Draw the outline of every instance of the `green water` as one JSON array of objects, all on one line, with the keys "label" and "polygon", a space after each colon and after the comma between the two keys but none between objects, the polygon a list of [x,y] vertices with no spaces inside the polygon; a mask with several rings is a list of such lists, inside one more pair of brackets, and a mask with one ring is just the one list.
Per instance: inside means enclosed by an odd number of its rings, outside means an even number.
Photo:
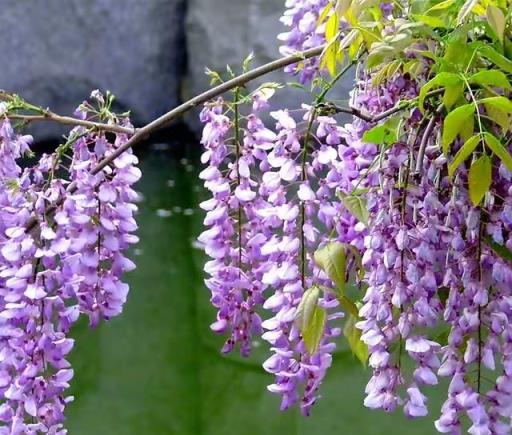
[{"label": "green water", "polygon": [[[123,315],[92,332],[82,323],[74,333],[77,341],[72,360],[75,370],[73,385],[74,402],[69,408],[67,424],[71,435],[318,435],[322,434],[365,435],[435,434],[431,420],[409,422],[399,413],[391,416],[362,407],[363,393],[368,374],[347,351],[338,352],[322,389],[323,398],[314,409],[311,418],[304,419],[296,410],[280,413],[278,398],[267,392],[265,387],[272,378],[262,370],[260,364],[266,353],[266,346],[259,342],[253,359],[248,361],[235,357],[222,357],[218,351],[222,341],[210,332],[208,326],[215,314],[208,304],[209,293],[202,283],[202,253],[191,246],[200,229],[202,216],[196,208],[201,194],[195,171],[188,164],[170,159],[166,151],[153,151],[144,158],[142,165],[144,177],[138,188],[146,198],[140,205],[140,251],[134,254],[139,269],[129,275],[131,293]],[[438,415],[441,393],[431,400],[432,416]],[[173,216],[165,217],[157,210],[171,210]]]}]

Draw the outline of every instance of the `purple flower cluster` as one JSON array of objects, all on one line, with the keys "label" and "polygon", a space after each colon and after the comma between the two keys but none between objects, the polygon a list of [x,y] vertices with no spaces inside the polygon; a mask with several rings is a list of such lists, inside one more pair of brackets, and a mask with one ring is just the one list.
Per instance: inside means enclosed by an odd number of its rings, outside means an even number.
[{"label": "purple flower cluster", "polygon": [[229,331],[230,335],[223,348],[223,352],[228,353],[238,344],[241,354],[247,356],[250,351],[252,334],[261,334],[261,320],[255,308],[262,303],[262,281],[256,278],[258,257],[252,254],[258,251],[261,238],[259,234],[260,230],[254,211],[257,185],[251,178],[251,171],[254,170],[255,158],[240,143],[228,144],[227,138],[232,129],[231,121],[223,114],[224,106],[223,101],[219,100],[213,105],[204,109],[200,117],[205,124],[202,141],[206,149],[202,157],[203,162],[209,166],[201,172],[200,178],[204,180],[205,186],[212,194],[212,198],[202,203],[200,207],[207,211],[204,224],[209,228],[200,235],[199,240],[205,247],[205,251],[211,259],[205,266],[205,271],[210,277],[205,283],[212,293],[211,302],[218,310],[217,321],[210,326],[215,332],[222,333]]},{"label": "purple flower cluster", "polygon": [[[251,334],[260,334],[270,344],[272,353],[263,366],[276,377],[269,390],[282,396],[282,410],[298,403],[306,416],[318,396],[318,388],[330,365],[336,337],[342,332],[333,322],[341,316],[337,300],[329,290],[322,293],[317,304],[329,312],[316,353],[310,356],[297,321],[297,310],[306,290],[316,285],[324,289],[334,286],[313,260],[313,253],[334,239],[359,251],[365,273],[361,285],[365,287],[356,325],[368,350],[372,375],[366,387],[365,406],[390,412],[401,406],[408,418],[424,417],[429,411],[424,389],[438,384],[438,377],[451,377],[447,399],[435,427],[441,433],[461,433],[468,418],[470,434],[509,434],[512,411],[512,341],[510,295],[512,268],[491,244],[512,249],[512,174],[502,165],[494,169],[493,187],[481,207],[473,207],[469,198],[467,170],[463,165],[451,180],[446,171],[447,159],[439,147],[440,113],[429,113],[424,119],[416,108],[404,112],[397,140],[387,146],[365,142],[363,135],[375,125],[357,118],[342,128],[333,117],[319,113],[320,109],[303,106],[301,120],[288,110],[274,111],[275,129],[267,128],[258,114],[269,106],[262,94],[255,94],[252,113],[243,118],[243,142],[232,145],[233,125],[222,102],[206,107],[203,113],[206,170],[201,174],[213,197],[202,205],[208,212],[205,223],[210,227],[201,237],[207,253],[215,259],[207,265],[213,304],[220,310],[214,330],[231,333],[225,351],[238,342],[246,356]],[[380,83],[360,69],[350,105],[368,116],[380,114],[402,101],[415,98],[425,77],[403,76],[400,71]],[[358,197],[367,209],[368,222],[360,221],[341,198]],[[262,323],[255,313],[259,304],[267,313]],[[347,273],[355,269],[349,261]]]},{"label": "purple flower cluster", "polygon": [[[286,409],[298,401],[300,386],[304,384],[304,390],[300,403],[301,411],[307,416],[317,397],[317,390],[331,364],[331,354],[335,347],[333,339],[341,333],[340,327],[332,326],[332,321],[339,317],[337,300],[327,293],[319,301],[320,306],[331,311],[317,351],[313,356],[308,353],[295,320],[298,306],[306,289],[315,284],[324,284],[325,280],[319,277],[312,256],[320,242],[319,233],[313,221],[314,216],[324,216],[328,214],[326,206],[323,210],[311,186],[318,181],[305,142],[311,134],[305,131],[301,134],[296,122],[286,110],[270,113],[276,120],[277,138],[267,157],[268,167],[262,177],[263,182],[259,192],[266,200],[266,206],[259,211],[266,225],[271,228],[273,235],[263,247],[268,270],[263,277],[264,284],[273,292],[263,306],[274,315],[262,324],[266,331],[263,338],[270,343],[273,354],[264,364],[265,370],[275,375],[275,383],[269,386],[269,391],[283,395],[281,409]],[[303,120],[308,125],[312,112],[306,109]]]},{"label": "purple flower cluster", "polygon": [[[284,56],[286,56],[312,48],[319,46],[325,43],[325,24],[318,26],[320,15],[329,2],[328,0],[286,0],[286,9],[281,20],[284,25],[289,28],[287,32],[282,33],[277,37],[285,44],[280,47],[280,53]],[[306,83],[311,81],[319,71],[319,60],[315,58],[287,67],[284,71],[294,74],[298,74],[301,83]]]},{"label": "purple flower cluster", "polygon": [[55,212],[56,232],[56,240],[62,240],[66,248],[66,272],[72,276],[80,277],[73,287],[73,291],[78,300],[80,311],[89,316],[91,326],[96,326],[101,319],[109,319],[120,314],[128,293],[128,285],[121,280],[123,274],[134,269],[136,265],[122,254],[133,244],[138,243],[138,237],[133,234],[137,227],[134,217],[138,195],[131,186],[141,178],[141,171],[136,167],[137,159],[130,150],[114,160],[112,165],[94,175],[92,169],[100,161],[126,142],[127,136],[117,135],[114,143],[110,143],[102,134],[97,136],[86,136],[78,140],[74,146],[73,158],[69,169],[71,178],[76,183],[77,189],[72,195],[67,195],[62,206]]},{"label": "purple flower cluster", "polygon": [[[365,282],[368,286],[360,312],[361,320],[357,325],[362,330],[362,339],[369,349],[369,361],[373,374],[366,388],[365,406],[391,412],[401,405],[409,418],[423,417],[428,413],[427,400],[421,389],[439,384],[438,377],[449,377],[451,381],[441,417],[436,421],[437,431],[444,433],[462,433],[466,417],[470,421],[468,434],[510,434],[511,403],[510,396],[510,303],[511,265],[497,254],[490,244],[511,247],[510,207],[511,175],[502,164],[494,170],[493,187],[481,207],[474,207],[469,199],[467,169],[462,165],[451,181],[446,170],[447,159],[440,149],[438,132],[441,119],[432,113],[433,123],[421,121],[416,110],[404,117],[408,133],[404,138],[381,152],[378,166],[371,168],[365,176],[370,191],[365,194],[370,217],[361,252],[366,273]],[[416,84],[398,75],[383,85],[361,90],[355,99],[364,103],[371,113],[381,113],[399,100],[413,97],[418,91]],[[406,357],[415,367],[410,375],[404,369]],[[346,136],[347,144],[360,146],[359,138]]]},{"label": "purple flower cluster", "polygon": [[[328,143],[318,148],[312,139],[311,145],[318,150],[305,150],[302,143],[308,133],[302,128],[312,115],[310,107],[303,108],[304,122],[298,123],[287,110],[270,112],[276,123],[275,131],[266,127],[259,115],[268,105],[264,93],[256,93],[253,97],[253,110],[244,120],[242,139],[238,151],[228,138],[233,136],[233,124],[225,114],[225,106],[222,101],[206,106],[201,117],[205,124],[202,141],[206,149],[202,160],[209,165],[200,175],[213,198],[201,204],[207,212],[205,223],[209,228],[199,237],[212,261],[208,262],[205,269],[210,276],[206,283],[212,293],[212,303],[218,310],[217,320],[211,327],[218,332],[228,332],[229,337],[222,351],[228,352],[239,342],[242,355],[248,355],[251,336],[265,331],[261,337],[270,343],[273,354],[264,364],[265,370],[275,375],[275,383],[269,386],[269,390],[282,395],[282,409],[286,409],[299,401],[304,415],[308,413],[317,396],[317,390],[331,362],[331,354],[334,349],[333,338],[341,333],[340,328],[330,324],[341,315],[336,308],[339,302],[328,292],[321,298],[318,305],[330,311],[318,351],[309,356],[296,322],[297,309],[305,290],[315,284],[324,284],[329,280],[318,271],[311,255],[322,242],[315,220],[317,216],[327,228],[334,229],[336,210],[328,185],[319,190],[318,198],[314,191],[316,184],[323,182],[320,176],[338,154],[334,144],[338,145],[342,137],[336,132],[326,133]],[[272,315],[262,323],[255,309],[260,305]],[[328,119],[315,120],[312,125],[321,131],[327,129]],[[262,294],[272,292],[265,299]],[[308,135],[314,137],[312,128]]]},{"label": "purple flower cluster", "polygon": [[[28,152],[32,138],[14,133],[9,121],[5,119],[0,130],[0,204],[0,393],[3,401],[0,407],[0,434],[68,433],[63,427],[65,405],[74,399],[65,393],[74,374],[67,357],[75,342],[67,335],[81,313],[88,315],[93,326],[102,318],[108,319],[120,313],[129,288],[121,279],[123,272],[133,269],[134,265],[122,253],[138,239],[132,234],[136,227],[134,219],[136,193],[131,187],[140,177],[140,171],[134,166],[138,160],[129,152],[115,160],[114,164],[93,175],[91,169],[96,163],[127,141],[127,136],[117,135],[114,143],[109,142],[103,134],[88,132],[79,127],[71,131],[72,161],[68,168],[69,179],[57,178],[57,171],[63,169],[63,148],[51,155],[43,155],[36,165],[22,170],[16,161]],[[27,229],[34,216],[38,222],[32,230]],[[77,188],[72,193],[67,190],[72,181]]]}]

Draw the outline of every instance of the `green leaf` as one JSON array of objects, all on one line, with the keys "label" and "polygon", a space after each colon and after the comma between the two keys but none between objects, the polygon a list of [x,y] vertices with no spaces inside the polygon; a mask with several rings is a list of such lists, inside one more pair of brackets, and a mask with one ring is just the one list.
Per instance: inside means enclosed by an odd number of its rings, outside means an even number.
[{"label": "green leaf", "polygon": [[339,30],[339,16],[336,14],[332,14],[329,18],[326,24],[325,33],[326,41],[329,42],[336,38]]},{"label": "green leaf", "polygon": [[446,155],[448,153],[449,147],[461,131],[463,126],[468,120],[474,116],[475,108],[474,104],[466,104],[455,109],[448,114],[444,120],[442,136],[442,145],[443,151]]},{"label": "green leaf", "polygon": [[475,207],[479,205],[489,190],[492,180],[492,162],[488,155],[483,155],[471,164],[468,177],[469,189],[469,195],[472,202]]},{"label": "green leaf", "polygon": [[320,14],[316,24],[316,27],[318,27],[325,21],[332,9],[332,5],[333,6],[331,2],[329,2],[325,7]]},{"label": "green leaf", "polygon": [[379,0],[353,0],[352,3],[352,8],[353,14],[356,18],[361,12],[361,11],[366,10],[378,4],[379,4]]},{"label": "green leaf", "polygon": [[344,15],[347,12],[351,5],[352,0],[337,0],[336,6],[335,8],[336,12],[340,17]]},{"label": "green leaf", "polygon": [[512,103],[508,98],[501,96],[495,96],[497,97],[492,97],[486,98],[479,100],[479,104],[480,103],[487,105],[490,105],[497,108],[510,114],[512,114]]},{"label": "green leaf", "polygon": [[411,32],[404,32],[402,33],[397,33],[390,37],[385,38],[385,41],[397,51],[401,51],[409,47],[413,42]]},{"label": "green leaf", "polygon": [[511,125],[510,118],[510,114],[500,108],[493,105],[484,103],[487,115],[493,121],[502,128],[504,133],[509,132]]},{"label": "green leaf", "polygon": [[424,112],[424,101],[429,91],[436,87],[440,87],[453,86],[457,85],[462,82],[461,78],[458,74],[446,72],[442,72],[428,82],[421,88],[419,96],[419,107],[422,112]]},{"label": "green leaf", "polygon": [[385,138],[387,134],[387,128],[385,124],[380,124],[366,131],[363,136],[363,141],[376,144],[379,144],[383,143]]},{"label": "green leaf", "polygon": [[348,54],[349,58],[353,61],[355,61],[362,46],[363,48],[364,44],[366,44],[365,40],[362,35],[358,33],[354,40],[348,47]]},{"label": "green leaf", "polygon": [[310,355],[314,355],[318,350],[325,329],[326,321],[326,312],[322,307],[316,306],[310,319],[310,321],[307,326],[302,332],[303,341],[307,350]]},{"label": "green leaf", "polygon": [[325,33],[326,41],[329,43],[323,53],[322,66],[326,66],[331,76],[335,76],[336,74],[337,61],[338,49],[338,43],[337,39],[339,28],[339,16],[335,13],[330,16],[326,24]]},{"label": "green leaf", "polygon": [[250,94],[253,95],[256,93],[259,93],[264,96],[267,100],[269,99],[275,94],[276,90],[283,88],[283,85],[279,83],[275,82],[266,82],[262,84],[255,90],[255,91]]},{"label": "green leaf", "polygon": [[413,14],[412,17],[416,20],[421,22],[433,28],[447,28],[447,24],[444,18],[442,17],[438,17],[419,14]]},{"label": "green leaf", "polygon": [[483,239],[484,243],[489,246],[492,250],[502,258],[507,261],[512,263],[512,251],[509,250],[506,246],[498,244],[492,238],[488,236],[484,236]]},{"label": "green leaf", "polygon": [[491,45],[487,44],[478,46],[478,49],[482,56],[483,56],[507,73],[512,73],[512,62],[504,56],[496,51]]},{"label": "green leaf", "polygon": [[207,66],[205,69],[205,74],[210,77],[210,86],[214,85],[218,83],[221,83],[222,81],[221,77],[219,73],[210,69]]},{"label": "green leaf", "polygon": [[338,298],[340,304],[346,313],[350,313],[355,316],[357,317],[359,312],[359,311],[355,303],[351,300],[345,296],[342,296]]},{"label": "green leaf", "polygon": [[355,326],[358,320],[358,318],[353,315],[349,315],[345,323],[343,331],[345,337],[353,354],[360,360],[363,365],[366,365],[369,356],[368,349],[366,345],[361,339],[361,331]]},{"label": "green leaf", "polygon": [[[424,23],[421,23],[404,20],[404,23],[399,25],[397,29],[397,33],[400,33],[406,30],[421,31],[425,29]],[[428,55],[433,56],[433,53]]]},{"label": "green leaf", "polygon": [[400,117],[390,117],[385,123],[379,124],[368,130],[364,133],[363,137],[363,141],[377,144],[382,145],[386,145],[390,143],[394,143],[397,141],[399,125],[400,125]]},{"label": "green leaf", "polygon": [[390,79],[391,78],[397,73],[402,66],[403,64],[401,60],[395,60],[395,61],[391,63],[387,69],[386,78]]},{"label": "green leaf", "polygon": [[229,64],[227,64],[226,67],[226,71],[231,78],[234,78],[236,75]]},{"label": "green leaf", "polygon": [[501,143],[495,136],[488,132],[484,132],[484,136],[485,142],[489,148],[493,151],[493,153],[497,155],[500,160],[504,163],[508,170],[512,172],[512,157],[509,152]]},{"label": "green leaf", "polygon": [[423,67],[424,64],[420,61],[416,59],[414,59],[409,61],[405,64],[403,68],[403,72],[409,74],[412,78],[416,78],[419,73]]},{"label": "green leaf", "polygon": [[462,82],[458,84],[451,86],[446,86],[442,101],[444,107],[448,110],[450,110],[463,94],[464,86]]},{"label": "green leaf", "polygon": [[390,64],[386,64],[381,66],[380,70],[376,73],[372,79],[372,85],[376,87],[380,86],[383,82],[387,76],[387,72]]},{"label": "green leaf", "polygon": [[366,226],[368,226],[369,212],[367,207],[366,200],[360,196],[356,195],[342,195],[341,198],[343,203],[345,207],[358,221],[362,223]]},{"label": "green leaf", "polygon": [[339,242],[331,242],[324,247],[316,251],[314,255],[315,262],[327,275],[334,283],[337,287],[339,296],[343,296],[345,293],[345,288],[346,284],[345,280],[346,268],[346,249],[345,245]]},{"label": "green leaf", "polygon": [[326,313],[324,309],[318,306],[318,301],[321,294],[321,290],[318,286],[314,286],[305,292],[297,309],[295,320],[300,331],[307,349],[311,356],[317,352],[325,327],[326,319]]},{"label": "green leaf", "polygon": [[512,57],[512,40],[508,37],[504,39],[504,55],[507,57],[505,58],[511,59]]},{"label": "green leaf", "polygon": [[436,4],[426,11],[426,14],[428,14],[435,11],[438,11],[447,9],[457,2],[455,1],[457,0],[445,0],[438,3]]},{"label": "green leaf", "polygon": [[381,64],[385,60],[390,57],[396,54],[396,51],[394,47],[384,43],[376,43],[372,45],[372,49],[369,54],[367,60],[367,68],[371,69]]},{"label": "green leaf", "polygon": [[464,123],[464,124],[461,129],[460,135],[463,141],[465,142],[471,138],[473,136],[475,128],[475,119],[476,118],[472,117],[467,121],[469,122]]},{"label": "green leaf", "polygon": [[351,31],[344,36],[341,40],[339,44],[340,45],[339,50],[344,50],[348,47],[352,45],[357,39],[360,33],[358,29],[352,29]]},{"label": "green leaf", "polygon": [[503,42],[503,38],[505,29],[506,22],[505,17],[501,9],[491,3],[487,8],[486,14],[487,16],[487,20],[489,24],[493,30],[500,41]]},{"label": "green leaf", "polygon": [[459,11],[459,13],[457,17],[457,25],[461,25],[465,20],[470,13],[473,8],[478,2],[478,0],[466,0],[465,2]]},{"label": "green leaf", "polygon": [[321,294],[321,289],[317,286],[313,286],[313,287],[305,291],[300,302],[295,316],[295,320],[300,331],[302,332],[306,330],[311,321],[315,309],[318,305],[318,301]]},{"label": "green leaf", "polygon": [[467,32],[460,28],[461,29],[454,30],[452,34],[449,35],[448,39],[445,43],[445,53],[442,59],[440,71],[445,71],[458,72],[461,70],[465,70],[469,63],[470,63],[473,56],[473,52],[467,44]]},{"label": "green leaf", "polygon": [[481,86],[490,86],[499,87],[508,90],[512,89],[512,87],[506,75],[502,71],[496,70],[482,70],[469,77],[468,81],[471,83],[475,83]]},{"label": "green leaf", "polygon": [[242,66],[242,68],[244,72],[248,71],[254,59],[254,52],[251,52],[244,60]]},{"label": "green leaf", "polygon": [[441,303],[445,306],[448,299],[449,298],[450,290],[448,287],[443,287],[445,286],[441,287],[437,290],[437,295]]},{"label": "green leaf", "polygon": [[475,135],[466,141],[462,147],[459,150],[455,156],[453,161],[448,168],[449,176],[452,177],[456,170],[473,152],[481,140],[479,135]]},{"label": "green leaf", "polygon": [[328,44],[323,53],[321,63],[321,68],[327,68],[327,69],[332,78],[336,75],[337,70],[337,66],[338,44],[334,39],[330,44]]},{"label": "green leaf", "polygon": [[446,329],[446,330],[440,333],[435,337],[435,341],[444,347],[445,346],[449,344],[450,329]]}]

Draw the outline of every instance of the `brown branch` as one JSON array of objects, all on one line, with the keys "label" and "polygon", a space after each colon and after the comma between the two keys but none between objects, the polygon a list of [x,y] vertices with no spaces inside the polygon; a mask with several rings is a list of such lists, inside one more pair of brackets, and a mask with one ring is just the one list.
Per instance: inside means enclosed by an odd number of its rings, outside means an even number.
[{"label": "brown branch", "polygon": [[376,123],[385,119],[392,115],[408,108],[410,104],[400,103],[400,104],[388,110],[383,112],[376,115],[370,115],[366,114],[359,110],[355,108],[347,107],[340,107],[336,106],[332,109],[337,113],[345,113],[356,117],[365,121],[369,123]]},{"label": "brown branch", "polygon": [[109,157],[104,161],[99,163],[98,168],[95,173],[102,169],[126,150],[135,144],[143,140],[156,131],[164,127],[174,120],[192,109],[237,87],[241,87],[254,80],[269,73],[283,68],[289,65],[314,57],[318,56],[323,52],[325,45],[317,47],[282,58],[268,63],[223,83],[191,99],[173,109],[141,128],[137,129],[132,129],[114,125],[82,120],[76,118],[63,116],[48,111],[41,115],[24,115],[16,114],[6,116],[11,119],[18,119],[28,121],[52,121],[63,124],[74,125],[81,125],[89,128],[120,133],[134,134],[128,143],[123,147],[118,149],[120,152],[113,157]]},{"label": "brown branch", "polygon": [[[324,51],[325,44],[290,56],[273,61],[252,70],[223,83],[201,94],[196,96],[168,112],[141,128],[136,130],[132,137],[123,145],[115,150],[113,153],[101,161],[90,171],[93,175],[98,173],[126,151],[147,138],[156,131],[164,127],[174,120],[192,109],[213,99],[229,91],[242,86],[256,79],[269,73],[283,68],[289,65],[311,58],[318,56]],[[37,219],[33,216],[27,223],[27,231],[31,231],[37,224]],[[74,193],[78,185],[74,182],[68,186],[67,193]],[[50,208],[47,212],[52,212],[60,203]],[[54,117],[53,121],[58,121]]]},{"label": "brown branch", "polygon": [[415,172],[415,176],[420,176],[423,166],[423,161],[427,145],[430,139],[436,124],[437,116],[441,113],[444,108],[445,107],[441,104],[436,110],[430,119],[422,137],[422,138],[418,152],[418,156],[416,162]]},{"label": "brown branch", "polygon": [[42,115],[7,114],[6,117],[12,120],[19,120],[27,122],[42,121],[51,121],[66,125],[81,126],[98,130],[109,131],[114,133],[135,134],[136,129],[113,124],[108,124],[79,119],[74,117],[62,116],[49,111],[45,111],[46,112]]},{"label": "brown branch", "polygon": [[[221,84],[193,98],[175,108],[136,131],[129,141],[119,148],[112,154],[100,162],[91,172],[96,174],[127,150],[143,140],[147,139],[151,134],[167,125],[174,120],[192,109],[213,99],[237,87],[241,87],[251,81],[269,73],[275,71],[302,60],[318,56],[322,53],[324,46],[320,46],[294,55],[271,62]],[[72,183],[69,188],[73,191],[75,188]]]},{"label": "brown branch", "polygon": [[[341,107],[334,105],[330,103],[326,104],[327,110],[331,110],[336,113],[345,113],[354,116],[363,120],[369,123],[376,123],[381,121],[403,110],[410,108],[413,102],[417,100],[414,97],[413,99],[401,101],[394,107],[385,111],[375,115],[371,115],[364,113],[358,109],[350,107]],[[438,95],[444,92],[444,89],[437,89],[427,93],[427,97],[434,96]]]}]

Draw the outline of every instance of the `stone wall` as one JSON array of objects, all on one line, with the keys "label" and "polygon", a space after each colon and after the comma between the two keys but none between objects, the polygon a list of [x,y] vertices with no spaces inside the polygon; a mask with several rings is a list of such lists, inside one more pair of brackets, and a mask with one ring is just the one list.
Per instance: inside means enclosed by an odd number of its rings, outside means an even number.
[{"label": "stone wall", "polygon": [[[94,89],[110,90],[118,97],[120,105],[125,109],[131,109],[136,123],[143,123],[164,112],[179,101],[179,91],[184,69],[184,26],[185,0],[1,0],[0,27],[3,36],[0,40],[0,50],[3,60],[0,72],[0,88],[18,93],[28,100],[51,108],[60,113],[72,113],[75,107]],[[57,132],[53,126],[46,126],[39,134],[50,137]]]}]

